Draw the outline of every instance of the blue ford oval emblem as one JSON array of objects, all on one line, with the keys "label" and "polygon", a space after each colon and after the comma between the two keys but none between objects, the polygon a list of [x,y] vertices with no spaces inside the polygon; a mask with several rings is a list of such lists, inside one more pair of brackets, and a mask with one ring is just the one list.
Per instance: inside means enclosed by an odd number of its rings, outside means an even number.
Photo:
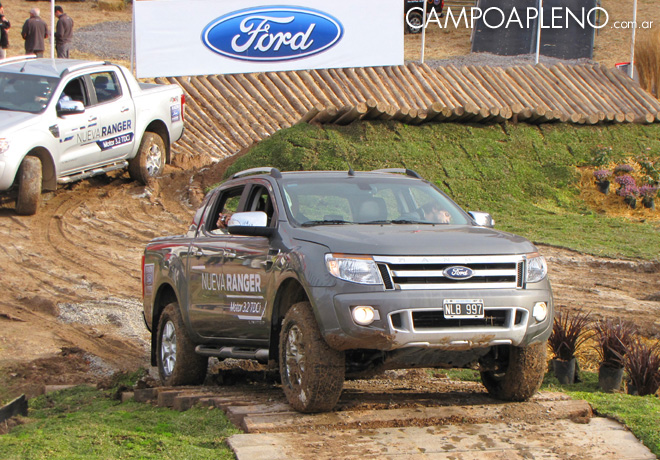
[{"label": "blue ford oval emblem", "polygon": [[279,6],[281,7],[256,7],[233,12],[215,19],[205,27],[202,33],[202,41],[210,50],[230,58],[248,61],[273,62],[304,58],[324,51],[335,45],[343,37],[343,28],[340,22],[332,16],[316,10],[300,7]]},{"label": "blue ford oval emblem", "polygon": [[465,280],[470,278],[474,276],[473,270],[467,267],[461,266],[455,266],[447,268],[443,271],[444,276],[450,279],[457,280]]}]

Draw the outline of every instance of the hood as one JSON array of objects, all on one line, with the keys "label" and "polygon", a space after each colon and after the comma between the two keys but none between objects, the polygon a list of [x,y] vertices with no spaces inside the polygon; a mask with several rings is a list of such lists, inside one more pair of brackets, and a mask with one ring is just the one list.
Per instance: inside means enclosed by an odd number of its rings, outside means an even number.
[{"label": "hood", "polygon": [[291,228],[291,236],[296,239],[325,245],[333,252],[352,254],[416,256],[414,255],[503,255],[536,252],[535,246],[523,237],[500,231],[482,227],[434,225],[393,225],[346,225],[320,226],[305,228]]},{"label": "hood", "polygon": [[40,115],[26,112],[12,111],[0,110],[0,136],[4,137],[8,135],[12,132],[16,132],[17,130],[35,123]]}]

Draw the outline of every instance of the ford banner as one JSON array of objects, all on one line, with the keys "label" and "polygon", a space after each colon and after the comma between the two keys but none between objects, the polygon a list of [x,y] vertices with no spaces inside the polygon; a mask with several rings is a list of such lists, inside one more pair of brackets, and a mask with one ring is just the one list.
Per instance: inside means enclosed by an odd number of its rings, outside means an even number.
[{"label": "ford banner", "polygon": [[137,77],[178,76],[277,71],[322,68],[403,65],[403,6],[401,0],[336,0],[332,2],[309,0],[302,5],[275,1],[160,0],[148,1],[139,0],[134,2]]}]

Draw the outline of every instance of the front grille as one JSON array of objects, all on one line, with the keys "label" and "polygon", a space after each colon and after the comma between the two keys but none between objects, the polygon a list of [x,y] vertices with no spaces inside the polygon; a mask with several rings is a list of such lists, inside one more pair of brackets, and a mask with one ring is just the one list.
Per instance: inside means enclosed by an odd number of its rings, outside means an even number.
[{"label": "front grille", "polygon": [[[519,289],[523,287],[524,260],[523,256],[483,256],[461,257],[391,257],[375,256],[374,259],[377,263],[387,289],[507,289]],[[466,279],[455,279],[447,276],[445,270],[453,267],[468,268],[473,275]]]},{"label": "front grille", "polygon": [[508,315],[508,310],[486,310],[484,318],[454,319],[448,319],[444,317],[443,311],[412,311],[413,326],[415,330],[466,327],[503,327],[507,325]]}]

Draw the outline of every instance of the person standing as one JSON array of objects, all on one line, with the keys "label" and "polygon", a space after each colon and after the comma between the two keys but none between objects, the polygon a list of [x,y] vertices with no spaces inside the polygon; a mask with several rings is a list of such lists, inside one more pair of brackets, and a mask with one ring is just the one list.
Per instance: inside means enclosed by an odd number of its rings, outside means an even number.
[{"label": "person standing", "polygon": [[55,6],[54,11],[58,20],[55,33],[55,45],[57,54],[57,58],[69,58],[69,50],[73,35],[73,19],[64,12],[62,6]]},{"label": "person standing", "polygon": [[26,54],[34,54],[40,58],[42,57],[45,49],[45,39],[49,37],[49,33],[47,25],[40,17],[40,8],[32,8],[30,11],[30,17],[25,22],[22,29],[22,36],[25,41],[25,48]]},{"label": "person standing", "polygon": [[10,28],[10,23],[7,19],[4,14],[4,7],[0,3],[0,59],[4,59],[7,57],[6,52],[9,46],[8,36],[8,32],[7,32]]}]

